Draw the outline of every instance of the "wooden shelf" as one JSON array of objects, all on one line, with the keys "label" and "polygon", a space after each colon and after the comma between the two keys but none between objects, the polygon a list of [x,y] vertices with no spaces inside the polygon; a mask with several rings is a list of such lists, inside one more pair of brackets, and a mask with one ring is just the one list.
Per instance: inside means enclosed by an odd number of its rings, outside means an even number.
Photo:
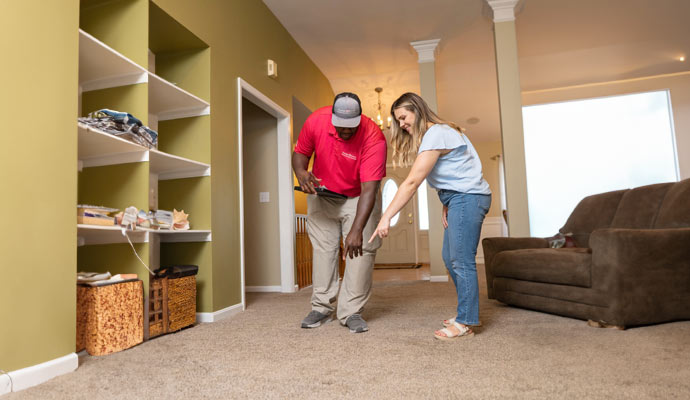
[{"label": "wooden shelf", "polygon": [[83,92],[139,83],[144,83],[148,81],[148,73],[146,69],[133,62],[91,35],[80,29],[79,34],[79,84]]},{"label": "wooden shelf", "polygon": [[209,230],[188,230],[184,231],[166,230],[157,230],[152,232],[160,236],[160,242],[163,243],[186,242],[209,242],[212,240],[211,231]]},{"label": "wooden shelf", "polygon": [[[122,235],[120,226],[102,226],[96,225],[78,224],[78,235],[80,245],[108,244],[119,243],[128,243],[127,238]],[[134,243],[147,243],[149,240],[149,229],[139,229],[135,230],[126,229],[130,240]]]},{"label": "wooden shelf", "polygon": [[150,172],[158,175],[158,180],[164,180],[206,176],[210,176],[210,165],[192,160],[151,149],[149,152]]},{"label": "wooden shelf", "polygon": [[149,113],[157,116],[159,121],[182,118],[205,115],[210,114],[210,107],[209,103],[165,80],[154,74],[149,72]]}]

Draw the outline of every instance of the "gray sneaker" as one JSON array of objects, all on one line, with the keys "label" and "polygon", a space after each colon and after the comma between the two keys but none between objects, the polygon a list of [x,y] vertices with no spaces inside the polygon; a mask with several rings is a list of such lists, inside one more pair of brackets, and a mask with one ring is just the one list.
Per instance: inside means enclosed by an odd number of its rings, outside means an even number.
[{"label": "gray sneaker", "polygon": [[351,333],[360,333],[368,331],[368,327],[366,321],[362,319],[361,314],[354,314],[347,318],[346,322],[346,326],[349,328]]},{"label": "gray sneaker", "polygon": [[321,313],[317,311],[313,310],[304,318],[301,324],[301,328],[314,328],[319,327],[323,323],[328,322],[330,315]]}]

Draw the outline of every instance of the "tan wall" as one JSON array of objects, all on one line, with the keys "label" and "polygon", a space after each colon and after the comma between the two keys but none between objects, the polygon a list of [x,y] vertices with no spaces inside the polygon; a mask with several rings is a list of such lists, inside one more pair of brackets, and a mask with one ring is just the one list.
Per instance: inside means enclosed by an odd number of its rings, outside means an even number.
[{"label": "tan wall", "polygon": [[[240,77],[289,112],[292,112],[292,96],[296,97],[308,107],[314,109],[330,103],[333,97],[333,92],[328,81],[264,4],[257,0],[230,1],[222,0],[205,0],[202,8],[198,2],[185,0],[156,0],[155,3],[193,32],[211,47],[211,140],[213,232],[213,310],[219,310],[241,302],[239,230],[239,206],[237,120],[237,77]],[[271,79],[266,74],[266,62],[269,58],[277,62],[279,74],[278,79]],[[290,168],[289,164],[280,168]]]},{"label": "tan wall", "polygon": [[[247,100],[243,100],[243,160],[245,232],[245,286],[279,286],[281,283],[279,250],[280,244],[278,225],[279,212],[278,203],[277,119]],[[259,192],[269,192],[269,203],[259,203]]]},{"label": "tan wall", "polygon": [[632,80],[610,82],[530,92],[522,92],[523,105],[530,105],[588,98],[608,96],[669,89],[670,93],[675,131],[680,174],[681,179],[690,178],[690,72],[658,76]]},{"label": "tan wall", "polygon": [[0,208],[3,212],[3,228],[0,235],[0,369],[12,371],[64,356],[75,351],[76,301],[75,275],[77,262],[75,209],[77,198],[77,131],[78,39],[79,1],[3,0],[0,16],[0,46],[3,56],[0,77],[0,109],[2,113],[3,127],[0,136]]}]

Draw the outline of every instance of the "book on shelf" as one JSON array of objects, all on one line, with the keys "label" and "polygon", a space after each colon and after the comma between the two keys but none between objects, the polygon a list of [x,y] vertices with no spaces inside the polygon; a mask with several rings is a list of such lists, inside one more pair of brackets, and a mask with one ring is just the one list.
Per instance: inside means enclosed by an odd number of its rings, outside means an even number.
[{"label": "book on shelf", "polygon": [[82,216],[77,216],[77,223],[80,224],[92,225],[109,226],[115,226],[115,218],[111,217],[80,215]]},{"label": "book on shelf", "polygon": [[116,221],[110,214],[119,210],[117,209],[99,206],[85,205],[77,205],[77,224],[84,224],[93,225],[110,226],[115,225]]}]

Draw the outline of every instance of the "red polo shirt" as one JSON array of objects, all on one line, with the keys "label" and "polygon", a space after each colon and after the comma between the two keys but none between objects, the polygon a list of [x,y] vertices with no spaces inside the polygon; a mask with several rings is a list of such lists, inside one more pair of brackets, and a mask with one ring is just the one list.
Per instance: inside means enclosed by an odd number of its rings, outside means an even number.
[{"label": "red polo shirt", "polygon": [[319,109],[310,115],[303,126],[294,151],[309,157],[314,153],[313,174],[321,180],[321,185],[332,191],[343,194],[349,197],[356,197],[360,195],[362,182],[381,180],[385,176],[387,150],[385,138],[379,127],[370,119],[362,114],[360,124],[355,133],[349,140],[341,140],[331,122],[332,106],[327,106]]}]

